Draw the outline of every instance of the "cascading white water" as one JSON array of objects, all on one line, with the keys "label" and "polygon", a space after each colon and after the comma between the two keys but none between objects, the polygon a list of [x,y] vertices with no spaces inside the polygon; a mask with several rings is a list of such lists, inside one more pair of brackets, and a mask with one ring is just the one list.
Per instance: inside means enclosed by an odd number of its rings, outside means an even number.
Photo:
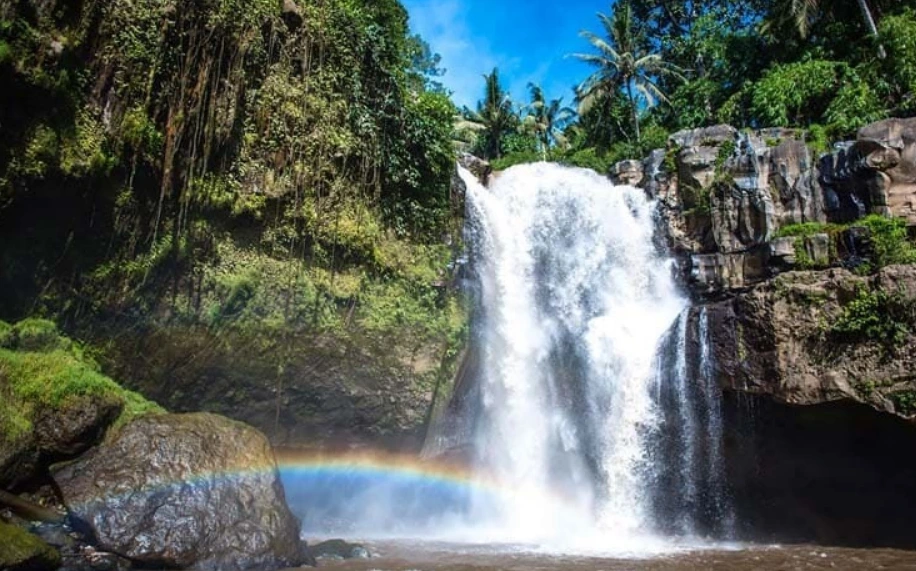
[{"label": "cascading white water", "polygon": [[391,536],[494,544],[521,543],[550,551],[644,555],[674,548],[669,536],[679,536],[677,545],[691,544],[697,535],[728,536],[733,524],[723,469],[723,419],[706,311],[690,309],[674,283],[672,262],[653,244],[655,204],[639,189],[615,186],[593,171],[542,163],[509,168],[486,189],[467,171],[460,171],[466,185],[471,284],[477,285],[468,370],[442,418],[433,420],[423,457],[432,460],[472,457],[472,474],[455,477],[439,466],[402,465],[403,458],[308,472],[287,482],[309,532],[365,538]]},{"label": "cascading white water", "polygon": [[467,186],[472,243],[481,290],[483,351],[479,417],[474,443],[478,469],[509,490],[495,505],[476,506],[477,513],[494,521],[512,538],[542,540],[583,533],[583,527],[600,533],[604,541],[642,536],[652,529],[651,487],[654,464],[650,442],[661,418],[654,395],[656,351],[664,334],[686,305],[673,282],[670,260],[659,254],[653,242],[655,205],[637,188],[616,186],[592,171],[542,163],[512,168],[500,175],[489,189],[482,187],[467,171],[461,174]]}]

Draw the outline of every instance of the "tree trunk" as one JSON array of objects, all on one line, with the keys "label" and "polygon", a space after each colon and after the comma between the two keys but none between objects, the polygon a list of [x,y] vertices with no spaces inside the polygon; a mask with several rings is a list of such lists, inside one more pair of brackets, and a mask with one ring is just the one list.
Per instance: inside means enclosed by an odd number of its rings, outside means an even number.
[{"label": "tree trunk", "polygon": [[628,79],[626,84],[627,86],[627,93],[633,116],[636,139],[637,144],[641,144],[641,138],[637,106],[632,90],[631,80]]},{"label": "tree trunk", "polygon": [[[857,0],[858,5],[862,13],[863,18],[870,33],[873,37],[877,38],[878,32],[875,21],[866,1],[867,0]],[[887,56],[884,47],[885,46],[878,44],[878,54],[879,58],[883,59]]]}]

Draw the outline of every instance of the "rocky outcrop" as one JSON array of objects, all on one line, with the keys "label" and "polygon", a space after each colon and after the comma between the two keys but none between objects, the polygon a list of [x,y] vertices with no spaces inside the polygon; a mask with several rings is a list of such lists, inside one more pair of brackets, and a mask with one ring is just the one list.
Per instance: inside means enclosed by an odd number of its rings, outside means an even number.
[{"label": "rocky outcrop", "polygon": [[[741,133],[725,125],[675,133],[664,150],[654,151],[642,164],[641,187],[658,201],[661,243],[677,257],[682,282],[693,298],[692,321],[705,312],[707,338],[689,338],[687,355],[710,354],[712,386],[722,387],[726,429],[723,450],[730,496],[735,506],[740,536],[751,540],[806,541],[852,545],[883,545],[912,548],[916,543],[910,532],[916,521],[911,505],[916,495],[916,461],[902,452],[916,446],[916,353],[910,350],[916,343],[916,265],[892,265],[879,269],[879,249],[903,238],[872,234],[882,224],[855,222],[869,214],[904,219],[913,229],[916,182],[916,119],[889,119],[860,129],[856,140],[836,145],[834,152],[817,155],[808,145],[803,132],[774,129]],[[614,169],[611,178],[623,182],[618,172],[638,180],[630,160]]]},{"label": "rocky outcrop", "polygon": [[868,212],[872,212],[907,219],[910,224],[916,224],[916,118],[903,119],[888,119],[864,127],[858,132],[856,141],[846,145],[838,153],[824,158],[821,165],[822,176],[821,181],[828,199],[828,212],[832,220],[847,221]]},{"label": "rocky outcrop", "polygon": [[[795,243],[773,241],[780,229],[791,224],[839,222],[849,223],[869,213],[903,218],[916,225],[916,118],[887,120],[862,128],[856,141],[837,146],[836,152],[819,156],[807,146],[805,132],[780,128],[741,133],[726,125],[677,132],[669,138],[668,149],[654,152],[640,164],[629,160],[615,166],[610,178],[621,182],[635,181],[658,200],[663,240],[679,259],[684,281],[699,295],[712,296],[760,283],[797,264]],[[806,267],[827,267],[845,260],[830,255],[835,239],[831,236],[804,237]]]},{"label": "rocky outcrop", "polygon": [[843,269],[786,273],[726,300],[701,306],[709,314],[711,349],[715,358],[718,384],[729,391],[765,395],[781,403],[796,405],[810,405],[838,401],[849,401],[868,405],[878,410],[906,418],[916,418],[916,353],[907,350],[916,340],[916,266],[890,266],[871,277],[861,277]]},{"label": "rocky outcrop", "polygon": [[272,451],[265,436],[246,425],[210,414],[201,413],[184,415],[159,415],[142,417],[125,426],[115,437],[73,462],[53,470],[53,478],[76,524],[89,530],[100,548],[127,558],[143,567],[212,569],[265,569],[297,566],[304,558],[297,521],[288,508]]}]

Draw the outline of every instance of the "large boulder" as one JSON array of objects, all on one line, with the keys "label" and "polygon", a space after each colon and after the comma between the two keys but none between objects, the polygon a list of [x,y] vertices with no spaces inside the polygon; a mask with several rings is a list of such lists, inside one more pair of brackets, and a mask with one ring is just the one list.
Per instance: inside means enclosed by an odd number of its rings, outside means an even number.
[{"label": "large boulder", "polygon": [[216,415],[198,414],[144,416],[128,424],[108,441],[72,463],[55,469],[52,475],[74,520],[92,532],[100,548],[123,556],[143,566],[204,569],[268,569],[299,565],[304,553],[299,537],[299,525],[286,503],[273,452],[264,434],[248,426]]}]

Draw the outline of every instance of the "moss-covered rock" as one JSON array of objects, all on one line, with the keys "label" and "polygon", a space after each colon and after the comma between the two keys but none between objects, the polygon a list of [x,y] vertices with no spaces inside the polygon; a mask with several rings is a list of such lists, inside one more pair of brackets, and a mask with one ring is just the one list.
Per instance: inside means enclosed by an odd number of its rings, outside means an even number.
[{"label": "moss-covered rock", "polygon": [[126,390],[97,370],[97,366],[69,340],[59,335],[52,321],[26,320],[13,326],[18,350],[0,348],[0,474],[0,487],[15,487],[26,484],[40,476],[48,463],[73,457],[99,441],[110,427],[146,413],[162,411],[159,407],[137,394]]},{"label": "moss-covered rock", "polygon": [[37,537],[14,525],[0,522],[0,569],[11,571],[27,571],[57,569],[61,562],[60,553]]}]

